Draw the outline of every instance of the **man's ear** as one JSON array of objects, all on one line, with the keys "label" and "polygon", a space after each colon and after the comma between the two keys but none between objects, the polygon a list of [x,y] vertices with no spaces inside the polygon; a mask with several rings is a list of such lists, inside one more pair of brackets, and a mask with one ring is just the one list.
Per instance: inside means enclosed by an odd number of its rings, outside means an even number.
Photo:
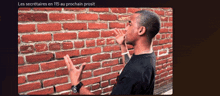
[{"label": "man's ear", "polygon": [[138,35],[144,35],[145,34],[147,30],[146,31],[146,27],[142,26],[141,26],[138,31]]}]

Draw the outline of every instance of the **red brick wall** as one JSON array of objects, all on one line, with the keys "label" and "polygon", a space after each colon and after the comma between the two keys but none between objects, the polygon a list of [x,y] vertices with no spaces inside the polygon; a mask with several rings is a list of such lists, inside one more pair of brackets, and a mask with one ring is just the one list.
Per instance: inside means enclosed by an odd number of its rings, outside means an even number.
[{"label": "red brick wall", "polygon": [[[18,11],[18,92],[20,95],[25,94],[31,95],[32,94],[72,94],[70,88],[71,87],[66,66],[63,57],[64,55],[69,54],[72,58],[73,63],[77,66],[81,65],[84,62],[88,62],[83,72],[83,77],[82,81],[91,92],[98,94],[108,94],[110,93],[115,82],[118,70],[119,72],[124,66],[121,61],[121,55],[120,47],[114,39],[114,35],[113,29],[118,28],[124,30],[127,25],[125,21],[118,20],[121,16],[130,16],[134,12],[144,9],[155,12],[161,17],[161,30],[155,37],[153,43],[153,48],[157,56],[155,90],[171,82],[173,77],[173,68],[172,55],[173,51],[172,44],[173,29],[172,25],[173,20],[173,16],[172,8],[19,8]],[[133,54],[133,46],[129,46],[130,54]]]}]

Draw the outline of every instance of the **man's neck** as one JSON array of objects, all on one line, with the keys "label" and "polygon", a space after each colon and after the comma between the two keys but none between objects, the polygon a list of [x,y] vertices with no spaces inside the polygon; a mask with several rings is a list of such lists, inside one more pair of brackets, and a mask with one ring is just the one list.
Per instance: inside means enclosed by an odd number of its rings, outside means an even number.
[{"label": "man's neck", "polygon": [[138,43],[138,40],[134,46],[134,54],[137,55],[141,54],[152,53],[153,50],[151,49],[153,49],[152,46],[153,43],[151,42],[152,43],[148,42],[145,41],[144,43],[143,40],[139,41]]}]

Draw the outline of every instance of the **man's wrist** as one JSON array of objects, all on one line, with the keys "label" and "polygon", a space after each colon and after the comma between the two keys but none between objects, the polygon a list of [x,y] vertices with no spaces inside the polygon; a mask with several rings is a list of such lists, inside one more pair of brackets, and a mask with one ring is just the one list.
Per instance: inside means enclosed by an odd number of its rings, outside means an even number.
[{"label": "man's wrist", "polygon": [[80,82],[79,80],[78,82],[72,83],[71,81],[71,85],[74,86],[78,85]]}]

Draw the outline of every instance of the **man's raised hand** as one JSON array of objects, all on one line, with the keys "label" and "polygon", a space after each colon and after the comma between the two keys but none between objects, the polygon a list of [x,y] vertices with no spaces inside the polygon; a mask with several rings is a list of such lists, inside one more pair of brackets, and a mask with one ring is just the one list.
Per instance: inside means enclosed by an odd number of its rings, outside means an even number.
[{"label": "man's raised hand", "polygon": [[125,34],[121,31],[123,30],[115,29],[114,31],[116,35],[115,39],[116,37],[116,42],[121,45],[125,44]]},{"label": "man's raised hand", "polygon": [[67,56],[64,56],[65,63],[66,63],[69,74],[71,80],[71,84],[74,85],[76,85],[80,82],[83,68],[84,68],[86,63],[83,63],[78,70],[74,65],[73,64],[73,63],[70,58],[69,55],[65,55]]}]

